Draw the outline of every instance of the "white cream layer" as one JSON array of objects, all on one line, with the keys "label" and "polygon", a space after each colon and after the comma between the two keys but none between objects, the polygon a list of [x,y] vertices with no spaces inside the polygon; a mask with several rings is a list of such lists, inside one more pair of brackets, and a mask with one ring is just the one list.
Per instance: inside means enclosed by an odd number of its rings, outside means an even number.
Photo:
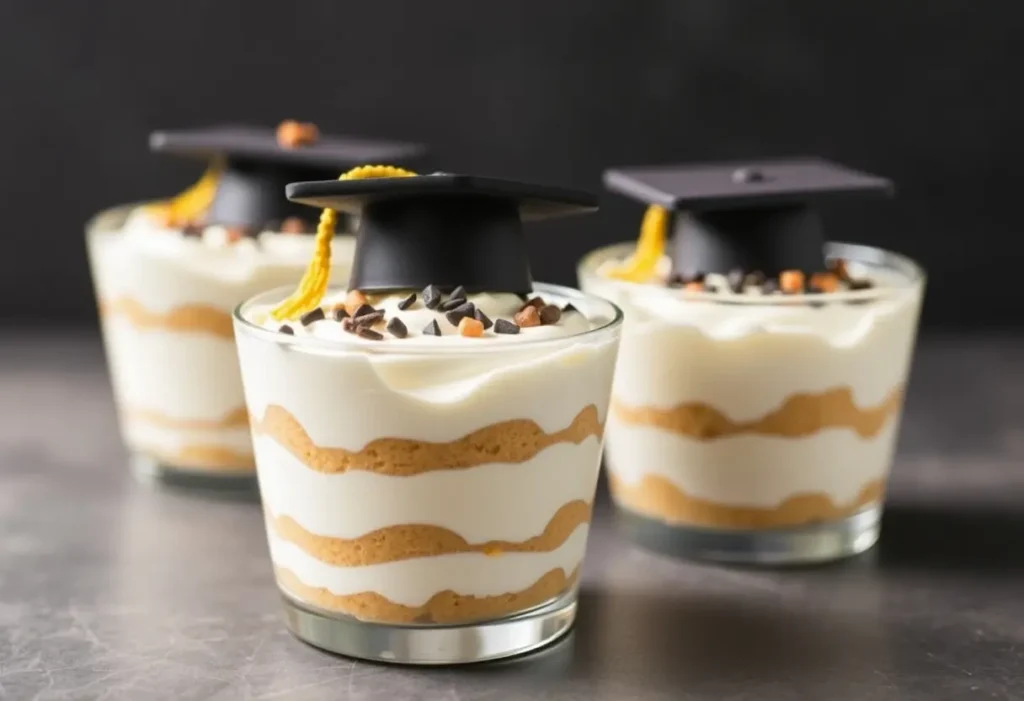
[{"label": "white cream layer", "polygon": [[129,320],[113,314],[103,322],[112,378],[119,403],[125,409],[154,411],[173,419],[218,421],[244,406],[244,401],[236,349],[233,340],[205,333],[136,328]]},{"label": "white cream layer", "polygon": [[[131,297],[151,312],[164,312],[185,304],[208,305],[230,313],[238,303],[267,289],[296,283],[310,260],[314,245],[312,236],[267,232],[259,236],[258,243],[244,239],[234,244],[215,246],[201,238],[183,236],[180,231],[156,226],[140,208],[132,214],[122,231],[95,233],[91,239],[91,255],[95,282],[100,300],[111,300],[124,296]],[[344,283],[347,278],[355,241],[349,236],[338,236],[333,246],[332,282]]]},{"label": "white cream layer", "polygon": [[247,333],[238,333],[237,339],[250,415],[259,421],[269,405],[279,405],[291,413],[318,446],[358,450],[374,439],[391,437],[448,443],[494,423],[529,418],[550,434],[567,428],[584,408],[593,403],[602,422],[607,411],[616,347],[614,339],[567,338],[564,343],[536,346],[509,346],[507,350],[474,355],[458,351],[425,355],[375,354],[341,348],[328,350],[276,344]]},{"label": "white cream layer", "polygon": [[459,553],[354,567],[328,565],[307,554],[298,547],[280,539],[268,528],[271,558],[275,566],[290,570],[306,585],[324,588],[336,595],[348,595],[366,592],[375,592],[395,603],[410,606],[423,606],[434,594],[449,590],[461,595],[492,596],[521,591],[531,586],[552,569],[561,568],[568,576],[581,563],[585,551],[588,527],[582,523],[563,544],[551,552],[537,553],[506,553],[499,556],[490,556],[478,553]]},{"label": "white cream layer", "polygon": [[893,291],[893,297],[860,305],[832,304],[819,308],[804,306],[783,307],[712,304],[685,301],[681,296],[630,294],[615,282],[599,281],[589,291],[614,297],[626,307],[626,320],[616,373],[614,393],[617,399],[633,407],[646,406],[668,409],[685,402],[706,402],[735,422],[756,419],[775,409],[794,393],[816,393],[847,386],[862,409],[877,405],[907,381],[921,297],[918,290]]},{"label": "white cream layer", "polygon": [[653,427],[621,425],[613,416],[609,418],[605,460],[609,471],[626,483],[635,484],[648,474],[663,477],[689,496],[728,506],[776,507],[791,496],[810,493],[825,493],[838,505],[850,504],[869,481],[886,478],[891,465],[899,421],[891,418],[875,438],[864,440],[848,429],[827,429],[808,437],[795,439],[766,436],[742,435],[701,442]]},{"label": "white cream layer", "polygon": [[384,527],[406,524],[423,524],[447,528],[474,544],[499,539],[518,543],[540,534],[560,507],[574,500],[592,501],[595,491],[601,448],[598,438],[591,436],[580,444],[557,444],[549,447],[530,460],[519,464],[494,463],[466,469],[434,471],[411,476],[396,477],[360,471],[329,475],[311,470],[269,436],[257,436],[254,445],[264,506],[274,516],[287,515],[313,534],[342,538],[354,538]]},{"label": "white cream layer", "polygon": [[133,448],[144,451],[156,451],[161,455],[172,456],[187,448],[217,448],[231,451],[237,455],[244,456],[251,454],[252,450],[250,431],[248,426],[224,428],[173,428],[155,425],[148,422],[136,420],[129,416],[123,416],[121,422],[126,443]]}]

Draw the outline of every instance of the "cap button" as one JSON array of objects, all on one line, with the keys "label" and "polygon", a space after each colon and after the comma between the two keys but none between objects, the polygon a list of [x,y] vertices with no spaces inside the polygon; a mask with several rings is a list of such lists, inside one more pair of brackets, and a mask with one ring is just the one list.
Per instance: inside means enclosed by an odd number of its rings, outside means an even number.
[{"label": "cap button", "polygon": [[746,184],[766,181],[767,177],[763,171],[755,168],[737,168],[732,172],[731,179],[736,184]]}]

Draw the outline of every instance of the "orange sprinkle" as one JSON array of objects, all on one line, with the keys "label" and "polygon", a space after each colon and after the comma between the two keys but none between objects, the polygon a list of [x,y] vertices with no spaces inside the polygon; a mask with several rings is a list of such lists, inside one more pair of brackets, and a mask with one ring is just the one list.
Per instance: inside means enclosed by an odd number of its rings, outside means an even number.
[{"label": "orange sprinkle", "polygon": [[810,283],[811,288],[816,289],[822,292],[827,293],[835,292],[839,286],[839,279],[834,273],[815,273],[811,276]]},{"label": "orange sprinkle", "polygon": [[804,274],[798,270],[788,270],[782,272],[779,277],[780,288],[787,293],[798,293],[803,291],[804,285]]},{"label": "orange sprinkle", "polygon": [[315,124],[299,122],[295,120],[284,120],[278,127],[276,133],[277,143],[283,148],[294,148],[309,145],[315,143],[319,138],[319,129]]},{"label": "orange sprinkle", "polygon": [[481,337],[484,331],[482,322],[476,319],[469,317],[464,317],[459,321],[458,329],[461,335],[467,337]]}]

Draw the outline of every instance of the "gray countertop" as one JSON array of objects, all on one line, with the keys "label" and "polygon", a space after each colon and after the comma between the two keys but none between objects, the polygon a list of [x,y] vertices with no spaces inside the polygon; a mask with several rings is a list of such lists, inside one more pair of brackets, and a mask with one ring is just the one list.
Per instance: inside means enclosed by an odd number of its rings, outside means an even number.
[{"label": "gray countertop", "polygon": [[139,483],[130,477],[119,441],[100,348],[95,337],[0,335],[0,699],[73,699],[447,699],[759,699],[865,699],[1024,698],[1024,340],[925,339],[918,354],[881,543],[870,553],[839,565],[781,571],[722,568],[678,562],[631,547],[612,528],[606,503],[599,507],[584,572],[578,623],[571,636],[540,654],[511,662],[453,669],[410,669],[360,663],[325,654],[292,638],[282,625],[258,508],[252,503],[201,499]]}]

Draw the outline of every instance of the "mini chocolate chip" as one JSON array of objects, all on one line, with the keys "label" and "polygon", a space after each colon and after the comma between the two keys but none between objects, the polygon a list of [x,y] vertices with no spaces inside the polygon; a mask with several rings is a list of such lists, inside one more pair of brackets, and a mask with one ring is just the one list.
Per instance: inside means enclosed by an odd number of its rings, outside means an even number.
[{"label": "mini chocolate chip", "polygon": [[407,297],[400,301],[397,305],[399,310],[407,310],[416,302],[417,296],[414,292]]},{"label": "mini chocolate chip", "polygon": [[322,307],[318,307],[310,311],[300,317],[300,322],[305,326],[321,320],[325,318],[325,313]]},{"label": "mini chocolate chip", "polygon": [[374,311],[354,317],[353,321],[356,326],[365,327],[371,326],[384,318],[385,314],[384,310],[374,310]]},{"label": "mini chocolate chip", "polygon": [[464,302],[463,304],[451,310],[446,314],[446,318],[453,326],[457,326],[462,319],[468,317],[473,317],[475,312],[475,306],[470,302]]},{"label": "mini chocolate chip", "polygon": [[406,338],[408,334],[408,330],[405,324],[397,317],[392,317],[389,321],[386,327],[387,331],[397,338],[401,339]]},{"label": "mini chocolate chip", "polygon": [[494,323],[494,332],[497,334],[518,334],[520,330],[519,326],[512,322],[505,319],[498,318]]},{"label": "mini chocolate chip", "polygon": [[579,310],[571,303],[566,303],[561,310],[563,315],[571,313],[577,313]]},{"label": "mini chocolate chip", "polygon": [[745,286],[756,287],[762,286],[765,282],[766,278],[764,273],[760,271],[752,271],[746,275],[743,283]]},{"label": "mini chocolate chip", "polygon": [[467,294],[464,286],[459,285],[451,292],[449,296],[449,300],[458,299],[466,300]]},{"label": "mini chocolate chip", "polygon": [[743,270],[738,268],[734,268],[728,273],[726,277],[728,285],[733,292],[738,293],[742,291],[745,274]]},{"label": "mini chocolate chip", "polygon": [[361,316],[375,312],[375,308],[368,304],[364,304],[366,303],[360,305],[352,315],[353,318],[357,318]]},{"label": "mini chocolate chip", "polygon": [[437,287],[431,284],[425,287],[422,292],[424,306],[429,309],[435,309],[441,301],[441,293]]},{"label": "mini chocolate chip", "polygon": [[767,295],[776,293],[779,289],[777,280],[773,278],[774,279],[767,279],[762,283],[761,288],[762,293]]},{"label": "mini chocolate chip", "polygon": [[489,329],[493,326],[493,322],[478,308],[474,312],[474,318],[482,323],[485,331]]},{"label": "mini chocolate chip", "polygon": [[546,305],[540,309],[539,316],[540,316],[541,324],[546,325],[557,324],[561,317],[561,311],[556,305]]},{"label": "mini chocolate chip", "polygon": [[366,327],[358,327],[356,332],[359,337],[369,340],[374,340],[378,341],[384,338],[382,334]]},{"label": "mini chocolate chip", "polygon": [[295,332],[291,326],[286,324],[281,326],[278,330],[280,333],[288,335],[295,335]]},{"label": "mini chocolate chip", "polygon": [[680,273],[674,272],[667,277],[665,285],[669,287],[682,287],[685,283],[684,277]]},{"label": "mini chocolate chip", "polygon": [[455,309],[466,303],[465,298],[452,298],[441,303],[438,307],[439,311],[446,312]]},{"label": "mini chocolate chip", "polygon": [[427,335],[438,336],[442,335],[440,327],[435,319],[433,320],[423,329],[422,334]]},{"label": "mini chocolate chip", "polygon": [[333,318],[337,321],[342,321],[349,317],[348,313],[343,306],[339,306],[334,310],[333,314]]},{"label": "mini chocolate chip", "polygon": [[203,235],[205,228],[204,226],[196,224],[187,224],[182,229],[182,235],[186,237],[199,237]]}]

